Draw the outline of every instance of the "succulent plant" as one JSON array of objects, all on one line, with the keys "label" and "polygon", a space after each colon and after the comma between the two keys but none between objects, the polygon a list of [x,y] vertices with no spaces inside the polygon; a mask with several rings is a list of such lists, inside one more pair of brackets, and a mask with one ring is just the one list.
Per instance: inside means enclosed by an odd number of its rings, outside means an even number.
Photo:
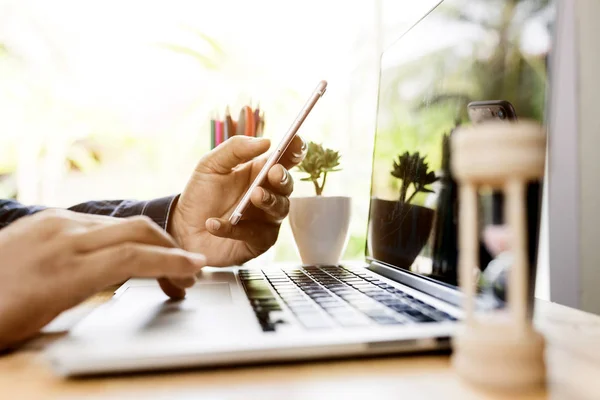
[{"label": "succulent plant", "polygon": [[328,173],[333,172],[340,171],[342,168],[337,168],[339,165],[340,156],[338,152],[330,149],[325,148],[320,144],[309,142],[306,157],[298,167],[300,171],[308,174],[310,176],[300,179],[303,181],[312,181],[315,188],[316,194],[318,196],[322,195]]},{"label": "succulent plant", "polygon": [[[407,152],[398,156],[398,160],[393,162],[393,169],[390,174],[402,181],[399,199],[401,203],[409,203],[417,193],[421,192],[432,193],[433,191],[426,187],[439,179],[434,172],[429,171],[429,165],[425,160],[426,156],[421,157],[419,152],[411,154]],[[414,188],[413,192],[407,199],[408,190],[412,184]]]}]

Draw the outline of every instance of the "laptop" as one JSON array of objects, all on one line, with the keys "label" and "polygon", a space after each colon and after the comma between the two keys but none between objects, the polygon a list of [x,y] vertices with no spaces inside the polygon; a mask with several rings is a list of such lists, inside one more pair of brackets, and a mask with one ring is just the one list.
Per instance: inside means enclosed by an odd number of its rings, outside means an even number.
[{"label": "laptop", "polygon": [[[514,1],[447,0],[438,3],[383,53],[381,61],[373,158],[365,260],[335,265],[272,264],[258,267],[205,268],[183,301],[168,300],[154,280],[132,279],[125,283],[110,301],[96,308],[47,352],[56,373],[66,376],[248,364],[449,350],[451,338],[461,316],[459,290],[457,286],[457,186],[448,167],[448,138],[457,125],[471,123],[467,107],[471,101],[501,100],[511,103],[519,117],[543,120],[546,89],[546,67],[550,34],[547,23],[553,13],[529,7],[512,8]],[[418,154],[437,178],[415,193],[392,173],[403,153]],[[534,186],[528,193],[530,276],[534,282],[541,194]],[[480,307],[503,307],[503,296],[480,289]],[[506,16],[524,30],[519,34],[511,33],[504,44],[497,42]],[[494,196],[482,193],[482,230],[492,213]],[[484,273],[494,258],[482,240],[480,270]]]}]

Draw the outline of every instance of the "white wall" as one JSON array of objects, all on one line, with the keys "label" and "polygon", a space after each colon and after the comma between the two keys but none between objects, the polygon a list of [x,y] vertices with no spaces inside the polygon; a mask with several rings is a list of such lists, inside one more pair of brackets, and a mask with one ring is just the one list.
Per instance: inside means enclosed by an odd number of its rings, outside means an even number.
[{"label": "white wall", "polygon": [[579,120],[580,190],[580,231],[581,293],[581,308],[587,311],[600,314],[600,265],[598,265],[600,248],[600,163],[599,159],[600,139],[599,95],[600,91],[600,46],[598,42],[600,35],[600,26],[598,22],[600,15],[600,0],[578,0],[577,5],[577,38],[579,45],[579,103],[578,116]]},{"label": "white wall", "polygon": [[549,174],[549,235],[550,297],[552,301],[595,313],[600,314],[600,268],[598,264],[600,247],[600,215],[597,208],[600,203],[600,164],[597,151],[600,147],[600,122],[597,99],[600,92],[600,47],[597,42],[600,35],[600,2],[596,0],[565,0],[559,1],[556,49],[553,65],[550,135]]},{"label": "white wall", "polygon": [[549,258],[550,280],[550,300],[573,307],[579,307],[579,253],[578,249],[579,235],[579,225],[578,202],[579,196],[577,132],[577,90],[576,75],[577,55],[575,47],[575,10],[573,1],[557,1],[557,20],[551,74],[550,120],[548,181],[549,207]]}]

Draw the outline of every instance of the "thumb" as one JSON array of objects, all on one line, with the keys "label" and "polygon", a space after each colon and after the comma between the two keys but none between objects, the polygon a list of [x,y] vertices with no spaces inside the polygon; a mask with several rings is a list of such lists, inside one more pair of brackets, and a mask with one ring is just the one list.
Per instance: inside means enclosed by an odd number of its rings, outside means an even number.
[{"label": "thumb", "polygon": [[233,136],[208,154],[207,154],[202,163],[204,163],[217,173],[226,173],[238,165],[247,162],[264,153],[270,148],[270,141],[265,138],[259,138],[244,136]]}]

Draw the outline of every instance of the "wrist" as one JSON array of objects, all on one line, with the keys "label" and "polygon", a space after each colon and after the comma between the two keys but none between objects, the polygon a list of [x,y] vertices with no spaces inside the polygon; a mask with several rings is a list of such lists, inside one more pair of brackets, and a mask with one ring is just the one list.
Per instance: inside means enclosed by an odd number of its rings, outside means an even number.
[{"label": "wrist", "polygon": [[179,197],[178,195],[173,201],[170,208],[166,224],[165,229],[169,235],[171,235],[180,246],[183,247],[183,240],[182,242],[183,235],[181,234],[182,220],[178,205]]}]

